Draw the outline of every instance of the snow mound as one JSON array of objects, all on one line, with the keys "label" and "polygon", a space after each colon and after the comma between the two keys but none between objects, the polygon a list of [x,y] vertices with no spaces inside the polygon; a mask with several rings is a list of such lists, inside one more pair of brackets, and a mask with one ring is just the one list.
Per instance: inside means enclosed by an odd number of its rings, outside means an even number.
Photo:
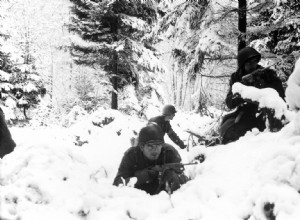
[{"label": "snow mound", "polygon": [[241,97],[245,99],[249,99],[255,102],[259,103],[259,107],[262,108],[266,107],[274,110],[275,111],[275,115],[274,115],[276,118],[281,119],[283,115],[289,118],[290,114],[287,109],[287,105],[284,100],[280,97],[277,91],[271,88],[269,88],[259,89],[252,86],[248,86],[241,84],[243,83],[236,82],[232,87],[232,89],[233,93],[237,93],[241,95]]},{"label": "snow mound", "polygon": [[291,110],[297,110],[297,112],[300,108],[300,59],[298,59],[295,65],[294,71],[293,72],[290,76],[287,82],[286,95],[286,100]]},{"label": "snow mound", "polygon": [[[187,162],[200,153],[205,154],[206,159],[203,163],[186,167],[186,174],[191,177],[190,181],[170,196],[165,191],[155,196],[151,196],[142,191],[126,186],[119,188],[111,185],[123,154],[130,146],[129,140],[133,131],[144,126],[144,121],[118,113],[111,123],[102,127],[88,124],[92,130],[89,136],[89,142],[81,147],[75,146],[70,139],[65,136],[71,133],[71,128],[59,130],[49,128],[34,130],[27,128],[11,129],[18,145],[15,151],[0,160],[1,174],[0,180],[1,194],[1,208],[0,213],[1,219],[18,219],[27,220],[43,219],[94,220],[98,219],[179,220],[198,219],[205,220],[212,219],[216,220],[265,219],[266,213],[264,209],[268,204],[271,208],[271,214],[276,216],[276,220],[300,219],[300,199],[299,195],[300,187],[300,135],[296,132],[300,125],[297,117],[277,133],[264,132],[259,134],[255,131],[249,132],[239,140],[231,144],[208,148],[201,146],[196,146],[189,151],[179,149],[183,162]],[[183,124],[187,117],[178,117],[175,124]],[[194,116],[193,123],[201,125],[201,118]],[[33,141],[32,137],[40,137],[44,140]],[[112,112],[106,112],[107,116]],[[83,131],[87,127],[82,126]]]}]

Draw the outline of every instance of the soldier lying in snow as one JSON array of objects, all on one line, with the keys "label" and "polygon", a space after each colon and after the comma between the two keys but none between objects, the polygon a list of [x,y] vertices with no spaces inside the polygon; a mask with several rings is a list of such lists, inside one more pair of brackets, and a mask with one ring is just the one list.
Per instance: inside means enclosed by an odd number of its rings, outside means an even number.
[{"label": "soldier lying in snow", "polygon": [[[179,154],[175,148],[168,144],[164,143],[163,137],[163,133],[159,126],[155,125],[149,125],[141,129],[138,139],[138,146],[129,148],[125,153],[120,164],[117,175],[114,180],[113,185],[118,186],[127,184],[132,177],[136,177],[137,181],[135,185],[135,188],[143,190],[152,195],[156,194],[163,190],[167,191],[171,193],[179,188],[182,184],[186,183],[188,178],[183,174],[183,165],[180,164],[181,158]],[[177,163],[170,166],[166,167],[162,166],[169,163]]]}]

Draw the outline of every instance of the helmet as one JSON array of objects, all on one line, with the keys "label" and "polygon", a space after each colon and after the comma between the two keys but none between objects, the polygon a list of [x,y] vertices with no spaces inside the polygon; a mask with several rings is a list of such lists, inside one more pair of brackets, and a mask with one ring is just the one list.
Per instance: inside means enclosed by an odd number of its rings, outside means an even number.
[{"label": "helmet", "polygon": [[138,139],[138,143],[143,145],[147,143],[158,143],[156,144],[164,143],[164,139],[163,137],[164,135],[162,129],[157,125],[151,124],[144,127],[142,128],[139,133]]},{"label": "helmet", "polygon": [[239,68],[243,67],[246,61],[253,58],[257,58],[259,60],[261,59],[261,55],[258,51],[251,47],[246,47],[242,49],[238,52],[237,61],[238,59],[238,66]]},{"label": "helmet", "polygon": [[174,114],[177,112],[174,106],[172,105],[167,105],[163,107],[163,109],[162,114],[166,116]]}]

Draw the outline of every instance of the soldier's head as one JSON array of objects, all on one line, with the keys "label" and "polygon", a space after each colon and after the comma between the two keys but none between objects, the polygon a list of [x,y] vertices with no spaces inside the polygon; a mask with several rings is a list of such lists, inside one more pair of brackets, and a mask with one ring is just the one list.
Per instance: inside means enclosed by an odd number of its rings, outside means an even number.
[{"label": "soldier's head", "polygon": [[140,147],[145,157],[150,160],[157,160],[161,152],[164,142],[163,133],[161,129],[158,125],[152,124],[150,124],[140,130],[138,138],[139,147]]},{"label": "soldier's head", "polygon": [[242,49],[238,52],[237,60],[238,58],[238,64],[239,68],[243,68],[245,70],[245,74],[248,74],[252,72],[257,69],[257,66],[261,58],[261,54],[258,51],[251,47],[246,47]]},{"label": "soldier's head", "polygon": [[174,106],[172,105],[165,105],[163,108],[162,113],[165,117],[165,120],[168,121],[172,120],[174,117],[177,111],[176,110]]}]

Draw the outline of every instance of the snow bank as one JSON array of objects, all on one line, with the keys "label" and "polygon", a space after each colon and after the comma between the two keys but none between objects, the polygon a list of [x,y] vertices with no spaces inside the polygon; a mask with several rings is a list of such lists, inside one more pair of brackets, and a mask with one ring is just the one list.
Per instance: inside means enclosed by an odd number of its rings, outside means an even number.
[{"label": "snow bank", "polygon": [[274,116],[279,119],[281,119],[283,115],[288,116],[290,115],[287,108],[287,104],[285,102],[279,95],[277,91],[271,88],[269,88],[259,89],[252,86],[247,86],[242,84],[242,83],[236,82],[232,87],[232,89],[233,93],[237,93],[241,95],[241,97],[245,99],[249,99],[255,102],[259,103],[259,107],[262,108],[266,107],[274,110],[275,111],[275,115]]},{"label": "snow bank", "polygon": [[[103,110],[98,116],[94,115],[79,126],[67,129],[48,128],[35,130],[27,128],[12,128],[12,133],[17,143],[17,147],[14,152],[0,160],[1,172],[0,180],[1,194],[1,202],[0,217],[6,219],[65,219],[76,220],[80,219],[93,220],[99,219],[178,220],[198,219],[205,220],[265,219],[263,209],[266,204],[274,204],[274,214],[277,220],[300,219],[300,199],[299,195],[300,185],[300,136],[295,130],[300,128],[293,121],[287,125],[279,133],[259,132],[255,131],[249,132],[238,141],[225,146],[221,145],[210,148],[199,146],[192,148],[189,152],[177,148],[182,156],[185,163],[199,153],[203,153],[207,156],[204,163],[193,166],[186,167],[186,173],[193,179],[170,196],[165,191],[155,196],[151,196],[142,191],[127,186],[120,188],[111,185],[123,153],[130,145],[129,138],[135,135],[133,131],[139,131],[145,122],[133,117]],[[193,116],[182,117],[182,113],[172,121],[174,127],[183,134],[183,125],[187,126],[186,119],[192,117],[191,126],[202,125],[201,117]],[[74,145],[72,138],[76,132],[80,132],[80,128],[82,132],[89,129],[88,142],[80,147]],[[107,124],[101,126],[93,125],[92,121],[100,121],[104,118],[113,115],[114,119]]]}]

